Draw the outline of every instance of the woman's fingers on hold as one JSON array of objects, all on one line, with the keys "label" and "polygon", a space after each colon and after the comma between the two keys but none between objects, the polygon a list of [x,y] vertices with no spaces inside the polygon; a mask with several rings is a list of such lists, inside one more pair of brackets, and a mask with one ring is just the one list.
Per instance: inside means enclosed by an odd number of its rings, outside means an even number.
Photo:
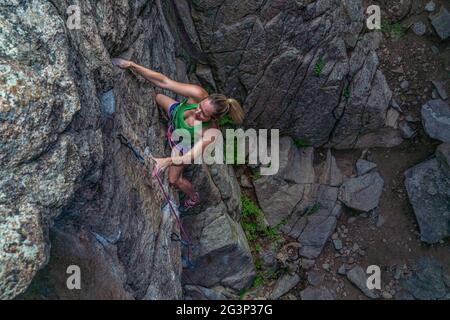
[{"label": "woman's fingers on hold", "polygon": [[120,60],[119,58],[114,58],[111,60],[113,65],[115,66],[119,66]]},{"label": "woman's fingers on hold", "polygon": [[159,170],[158,166],[155,166],[155,167],[152,172],[152,176],[154,177],[158,175],[159,175]]},{"label": "woman's fingers on hold", "polygon": [[118,58],[114,58],[111,60],[113,65],[121,68],[126,68],[128,63],[130,62],[124,59]]}]

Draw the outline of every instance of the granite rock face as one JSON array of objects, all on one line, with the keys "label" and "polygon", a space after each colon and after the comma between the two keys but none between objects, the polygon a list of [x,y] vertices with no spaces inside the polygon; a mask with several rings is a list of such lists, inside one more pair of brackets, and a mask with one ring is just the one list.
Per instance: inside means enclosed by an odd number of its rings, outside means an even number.
[{"label": "granite rock face", "polygon": [[[311,259],[318,257],[324,245],[336,227],[337,220],[342,211],[342,205],[338,199],[338,187],[342,182],[344,177],[336,163],[335,159],[331,152],[327,151],[327,158],[320,164],[314,164],[314,148],[297,148],[290,137],[282,137],[280,141],[280,168],[277,174],[272,176],[264,176],[254,181],[256,195],[267,220],[272,227],[279,227],[281,232],[294,238],[300,243],[299,253],[304,257]],[[291,175],[284,175],[289,171]],[[289,162],[288,159],[297,159]]]},{"label": "granite rock face", "polygon": [[2,25],[0,36],[0,133],[1,138],[0,149],[0,298],[12,298],[27,287],[36,272],[46,263],[49,249],[45,242],[50,222],[68,201],[76,186],[76,181],[83,173],[82,162],[89,164],[91,155],[90,151],[84,148],[85,141],[79,139],[67,129],[76,112],[81,108],[75,81],[69,72],[70,62],[67,38],[64,33],[64,27],[55,10],[48,2],[35,1],[15,7],[1,7],[0,14]]}]

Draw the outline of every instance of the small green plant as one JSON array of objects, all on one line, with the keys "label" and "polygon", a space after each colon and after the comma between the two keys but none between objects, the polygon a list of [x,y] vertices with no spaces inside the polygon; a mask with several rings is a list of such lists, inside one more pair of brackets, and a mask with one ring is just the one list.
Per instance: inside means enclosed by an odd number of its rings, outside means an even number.
[{"label": "small green plant", "polygon": [[399,23],[395,23],[392,27],[391,34],[393,38],[401,38],[405,36],[406,32],[404,28]]},{"label": "small green plant", "polygon": [[317,62],[314,67],[314,74],[316,77],[320,76],[322,72],[325,65],[325,62],[323,58],[321,56]]},{"label": "small green plant", "polygon": [[248,289],[242,289],[239,293],[239,299],[242,300],[248,292]]},{"label": "small green plant", "polygon": [[263,213],[261,211],[253,201],[244,194],[241,194],[242,212],[243,219],[244,218],[255,217],[259,217],[258,216]]},{"label": "small green plant", "polygon": [[295,145],[300,148],[305,148],[310,146],[310,144],[303,139],[299,138],[294,138],[293,140]]},{"label": "small green plant", "polygon": [[277,240],[281,238],[279,234],[278,228],[274,227],[267,227],[264,232],[264,235],[268,238],[272,240]]},{"label": "small green plant", "polygon": [[255,267],[257,270],[261,270],[262,268],[262,264],[263,266],[262,260],[259,258],[255,258],[254,261]]},{"label": "small green plant", "polygon": [[260,274],[259,274],[254,278],[252,287],[255,288],[257,288],[263,285],[264,283],[264,277]]},{"label": "small green plant", "polygon": [[349,99],[350,95],[350,90],[348,86],[346,87],[345,88],[343,92],[343,97],[346,97],[344,98]]},{"label": "small green plant", "polygon": [[246,235],[248,240],[251,242],[254,242],[262,238],[266,238],[270,240],[275,240],[279,238],[278,228],[274,227],[266,226],[264,222],[262,210],[258,208],[256,204],[243,193],[241,196],[242,211],[242,215],[241,224]]},{"label": "small green plant", "polygon": [[240,299],[244,299],[247,293],[264,285],[267,280],[273,278],[273,273],[269,273],[264,271],[263,261],[259,255],[262,250],[264,245],[270,241],[272,245],[277,245],[278,242],[271,242],[282,238],[278,231],[280,225],[287,222],[284,220],[274,227],[267,226],[262,211],[249,197],[244,194],[241,194],[241,205],[242,209],[241,214],[241,225],[252,248],[253,259],[256,270],[256,275],[250,288],[241,291],[239,294]]},{"label": "small green plant", "polygon": [[255,170],[251,176],[253,180],[258,180],[262,176],[259,170]]},{"label": "small green plant", "polygon": [[394,39],[399,39],[405,36],[406,32],[405,28],[399,23],[395,23],[391,24],[391,23],[384,21],[381,26],[381,30],[385,35],[390,37]]},{"label": "small green plant", "polygon": [[306,217],[310,216],[316,213],[320,210],[321,207],[320,204],[317,203],[315,204],[306,211],[305,216]]}]

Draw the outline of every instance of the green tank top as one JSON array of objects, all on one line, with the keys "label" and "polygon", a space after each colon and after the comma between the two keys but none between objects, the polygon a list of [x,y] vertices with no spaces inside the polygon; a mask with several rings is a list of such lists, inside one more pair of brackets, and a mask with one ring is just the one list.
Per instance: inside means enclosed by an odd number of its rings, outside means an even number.
[{"label": "green tank top", "polygon": [[208,127],[211,122],[212,121],[202,122],[201,124],[194,126],[190,126],[185,122],[184,117],[184,112],[188,110],[194,109],[198,107],[198,104],[187,104],[188,99],[184,99],[176,108],[175,113],[173,120],[174,128],[177,129],[183,129],[187,130],[190,134],[191,138],[191,142],[194,142],[195,138],[195,134],[203,127]]}]

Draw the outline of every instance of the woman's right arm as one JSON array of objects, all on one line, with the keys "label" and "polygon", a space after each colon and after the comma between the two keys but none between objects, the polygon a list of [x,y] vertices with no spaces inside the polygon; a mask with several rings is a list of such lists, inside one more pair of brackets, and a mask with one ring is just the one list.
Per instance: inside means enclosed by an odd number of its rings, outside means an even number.
[{"label": "woman's right arm", "polygon": [[149,69],[139,65],[131,61],[126,60],[122,59],[113,59],[113,64],[120,67],[124,69],[130,69],[134,70],[146,79],[161,88],[170,90],[178,94],[192,99],[192,102],[197,103],[205,99],[208,95],[207,91],[200,86],[192,84],[181,83],[173,80],[162,74]]}]

